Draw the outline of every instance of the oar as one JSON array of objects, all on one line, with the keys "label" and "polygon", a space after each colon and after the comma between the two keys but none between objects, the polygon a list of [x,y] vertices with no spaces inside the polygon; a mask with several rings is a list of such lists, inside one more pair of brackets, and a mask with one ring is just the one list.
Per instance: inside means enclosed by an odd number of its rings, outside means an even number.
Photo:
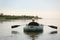
[{"label": "oar", "polygon": [[[12,28],[16,28],[23,25],[14,25],[10,27]],[[27,24],[22,24],[25,25]]]},{"label": "oar", "polygon": [[[57,26],[49,25],[45,25],[43,26],[48,26],[52,28],[57,29]],[[10,27],[12,28],[16,28],[22,25],[14,25]]]},{"label": "oar", "polygon": [[57,29],[57,26],[51,25],[46,25],[40,24],[44,26],[48,26],[52,28]]},{"label": "oar", "polygon": [[15,28],[21,26],[19,25],[15,25],[11,26],[11,28]]},{"label": "oar", "polygon": [[57,26],[49,25],[48,26],[52,28],[57,29]]}]

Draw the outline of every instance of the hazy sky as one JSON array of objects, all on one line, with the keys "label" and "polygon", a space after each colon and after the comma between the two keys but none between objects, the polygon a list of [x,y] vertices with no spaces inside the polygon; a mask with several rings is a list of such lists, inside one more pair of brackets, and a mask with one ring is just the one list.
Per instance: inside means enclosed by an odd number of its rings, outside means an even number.
[{"label": "hazy sky", "polygon": [[60,18],[60,0],[0,0],[0,13],[9,14],[14,15],[12,14],[17,15],[30,15],[39,16],[47,18]]}]

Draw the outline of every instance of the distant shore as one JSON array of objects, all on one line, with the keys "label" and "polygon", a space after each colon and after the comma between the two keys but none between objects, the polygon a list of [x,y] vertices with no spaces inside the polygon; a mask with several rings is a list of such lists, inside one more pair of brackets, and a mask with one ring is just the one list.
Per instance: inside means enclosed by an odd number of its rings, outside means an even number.
[{"label": "distant shore", "polygon": [[14,16],[8,15],[0,15],[0,20],[9,20],[14,19],[12,20],[19,19],[33,19],[31,18],[39,19],[43,19],[37,16],[25,16],[27,15],[16,16],[12,15]]}]

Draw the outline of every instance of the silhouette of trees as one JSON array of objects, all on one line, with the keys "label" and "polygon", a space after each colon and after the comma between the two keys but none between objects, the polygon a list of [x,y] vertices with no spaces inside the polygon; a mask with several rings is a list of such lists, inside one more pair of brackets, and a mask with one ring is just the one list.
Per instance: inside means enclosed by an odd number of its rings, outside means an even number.
[{"label": "silhouette of trees", "polygon": [[28,16],[24,15],[18,16],[12,15],[14,16],[9,15],[5,15],[2,13],[0,13],[0,19],[3,19],[1,18],[6,19],[30,19],[34,18],[38,19],[40,17],[36,16]]},{"label": "silhouette of trees", "polygon": [[0,13],[0,16],[3,16],[3,13]]}]

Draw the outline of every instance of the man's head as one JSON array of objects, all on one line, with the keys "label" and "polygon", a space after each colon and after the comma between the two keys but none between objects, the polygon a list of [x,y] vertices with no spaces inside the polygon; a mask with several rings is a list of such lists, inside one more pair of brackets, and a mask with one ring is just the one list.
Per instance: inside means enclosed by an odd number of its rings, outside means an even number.
[{"label": "man's head", "polygon": [[34,20],[36,19],[32,18],[32,22],[36,21]]}]

